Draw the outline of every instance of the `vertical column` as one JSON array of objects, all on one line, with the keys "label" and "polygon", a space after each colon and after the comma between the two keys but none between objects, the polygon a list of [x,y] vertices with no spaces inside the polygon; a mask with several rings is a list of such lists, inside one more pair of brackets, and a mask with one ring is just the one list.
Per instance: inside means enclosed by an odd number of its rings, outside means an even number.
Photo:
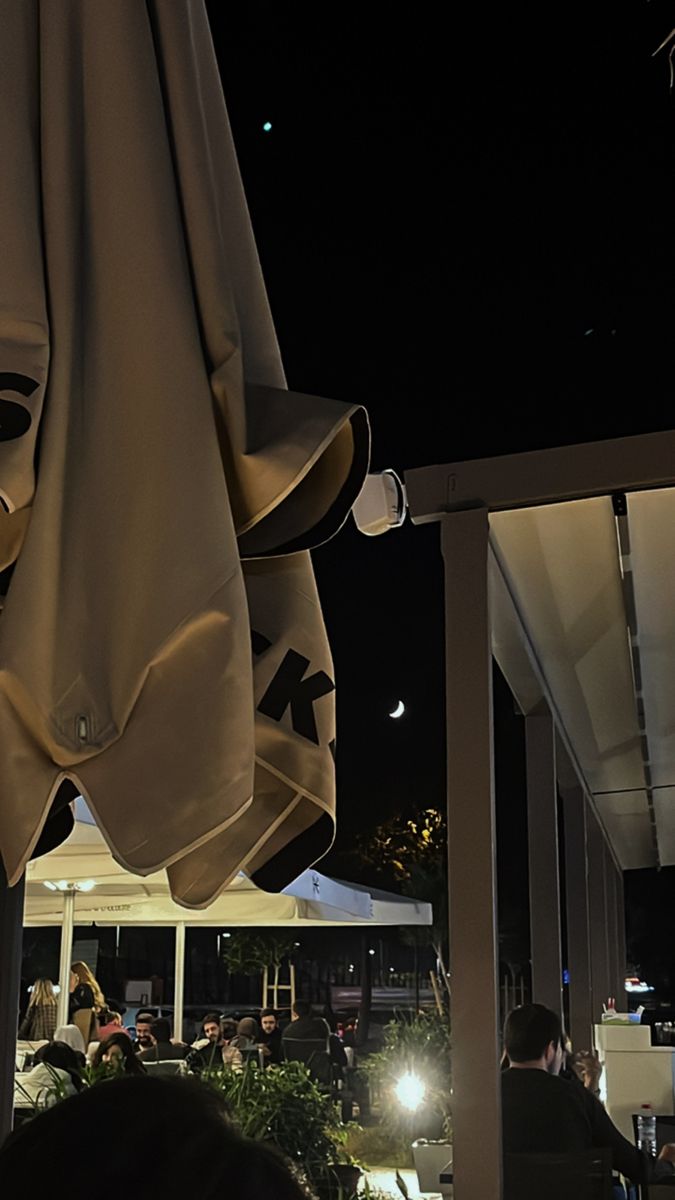
[{"label": "vertical column", "polygon": [[8,888],[4,868],[0,858],[0,1145],[12,1128],[14,1082],[21,968],[24,889],[24,878],[12,888]]},{"label": "vertical column", "polygon": [[608,980],[609,994],[616,999],[617,1008],[622,1009],[622,990],[617,990],[617,981],[619,980],[618,953],[617,898],[616,883],[616,872],[611,852],[605,840],[604,845],[604,878],[608,955]]},{"label": "vertical column", "polygon": [[617,982],[619,989],[617,1000],[621,996],[621,1009],[623,1010],[625,1006],[626,947],[626,928],[623,872],[618,870],[616,877],[617,940],[618,946],[618,961],[620,978]]},{"label": "vertical column", "polygon": [[186,929],[185,922],[177,922],[176,927],[175,956],[174,1010],[173,1035],[175,1039],[182,1040],[183,1032],[184,989]]},{"label": "vertical column", "polygon": [[491,639],[488,588],[488,513],[483,507],[447,515],[440,520],[445,576],[446,679],[446,726],[448,786],[449,923],[453,1042],[453,1167],[456,1195],[463,1200],[498,1199],[501,1194],[501,1124],[497,974],[496,878]]},{"label": "vertical column", "polygon": [[592,1044],[593,1014],[592,1010],[586,830],[586,803],[582,788],[577,783],[568,783],[562,788],[565,840],[566,904],[569,983],[570,1033],[575,1050],[589,1049]]},{"label": "vertical column", "polygon": [[74,922],[74,910],[75,892],[72,888],[63,892],[63,918],[61,932],[59,972],[59,992],[57,1008],[57,1028],[68,1024],[70,995],[70,977],[71,971]]},{"label": "vertical column", "polygon": [[588,882],[590,945],[591,955],[591,985],[593,1018],[596,1023],[600,1021],[604,1003],[610,993],[610,977],[604,878],[604,858],[605,854],[604,835],[593,812],[587,806]]},{"label": "vertical column", "polygon": [[612,894],[611,898],[613,908],[612,921],[615,950],[613,983],[613,993],[616,997],[617,1008],[623,1010],[625,1006],[626,951],[625,944],[625,921],[623,891],[623,872],[611,862]]},{"label": "vertical column", "polygon": [[562,1014],[562,980],[556,763],[554,725],[548,706],[544,702],[525,719],[528,820],[528,839],[532,992],[534,1001]]}]

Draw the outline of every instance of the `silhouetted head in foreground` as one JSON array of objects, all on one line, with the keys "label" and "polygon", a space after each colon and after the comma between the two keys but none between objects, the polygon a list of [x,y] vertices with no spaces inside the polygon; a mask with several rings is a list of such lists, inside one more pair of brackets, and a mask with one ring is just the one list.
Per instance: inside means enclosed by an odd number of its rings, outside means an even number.
[{"label": "silhouetted head in foreground", "polygon": [[[0,1179],[7,1188],[23,1186],[27,1178],[53,1200],[72,1198],[73,1177],[95,1180],[96,1200],[186,1200],[268,1200],[304,1200],[305,1194],[279,1155],[266,1144],[243,1138],[228,1121],[223,1103],[217,1091],[195,1080],[179,1078],[125,1077],[96,1085],[37,1116],[9,1137],[0,1150]],[[115,1142],[109,1143],[102,1162],[100,1132],[115,1130]]]}]

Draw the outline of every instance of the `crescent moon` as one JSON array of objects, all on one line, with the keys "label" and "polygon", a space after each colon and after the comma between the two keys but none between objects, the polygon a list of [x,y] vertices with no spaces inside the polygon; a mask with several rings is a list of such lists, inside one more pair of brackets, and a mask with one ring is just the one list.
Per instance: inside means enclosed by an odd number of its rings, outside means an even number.
[{"label": "crescent moon", "polygon": [[403,702],[399,700],[396,707],[394,711],[388,714],[391,718],[396,719],[400,717],[405,711],[405,706]]}]

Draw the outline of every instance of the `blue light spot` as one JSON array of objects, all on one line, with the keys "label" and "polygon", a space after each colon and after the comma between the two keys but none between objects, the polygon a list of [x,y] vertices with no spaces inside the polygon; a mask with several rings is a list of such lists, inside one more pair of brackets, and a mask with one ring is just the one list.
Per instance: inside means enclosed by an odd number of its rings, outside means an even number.
[{"label": "blue light spot", "polygon": [[569,984],[570,980],[569,970],[566,967],[563,971],[562,980],[564,984]]},{"label": "blue light spot", "polygon": [[272,130],[272,126],[271,122],[268,121],[263,124],[263,131],[267,133],[271,131]]}]

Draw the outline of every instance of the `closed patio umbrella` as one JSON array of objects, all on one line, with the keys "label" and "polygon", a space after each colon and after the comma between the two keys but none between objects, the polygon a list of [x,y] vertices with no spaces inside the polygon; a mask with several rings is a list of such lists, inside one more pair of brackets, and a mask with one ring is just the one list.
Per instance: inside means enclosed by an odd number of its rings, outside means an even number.
[{"label": "closed patio umbrella", "polygon": [[[0,507],[0,824],[0,883],[20,884],[28,860],[64,839],[72,824],[67,802],[82,791],[117,862],[142,875],[166,868],[172,896],[185,907],[203,908],[245,867],[268,888],[280,888],[325,851],[332,837],[334,810],[334,676],[307,550],[340,528],[368,470],[368,423],[362,408],[292,393],[286,384],[235,156],[204,6],[201,0],[0,0]],[[7,968],[0,982],[0,1110],[10,1082],[6,1073],[17,972],[16,937],[21,888],[0,889],[0,939]]]},{"label": "closed patio umbrella", "polygon": [[117,861],[140,875],[166,868],[173,897],[186,907],[206,906],[243,867],[269,888],[280,888],[323,852],[332,839],[334,707],[332,667],[307,548],[333,534],[349,512],[367,470],[368,430],[363,409],[287,391],[233,146],[204,7],[200,0],[120,0],[108,5],[75,0],[1,0],[1,61],[3,172],[0,182],[0,361],[4,417],[0,447],[0,568],[16,562],[0,623],[0,849],[10,883],[18,881],[68,783],[83,793]]}]

